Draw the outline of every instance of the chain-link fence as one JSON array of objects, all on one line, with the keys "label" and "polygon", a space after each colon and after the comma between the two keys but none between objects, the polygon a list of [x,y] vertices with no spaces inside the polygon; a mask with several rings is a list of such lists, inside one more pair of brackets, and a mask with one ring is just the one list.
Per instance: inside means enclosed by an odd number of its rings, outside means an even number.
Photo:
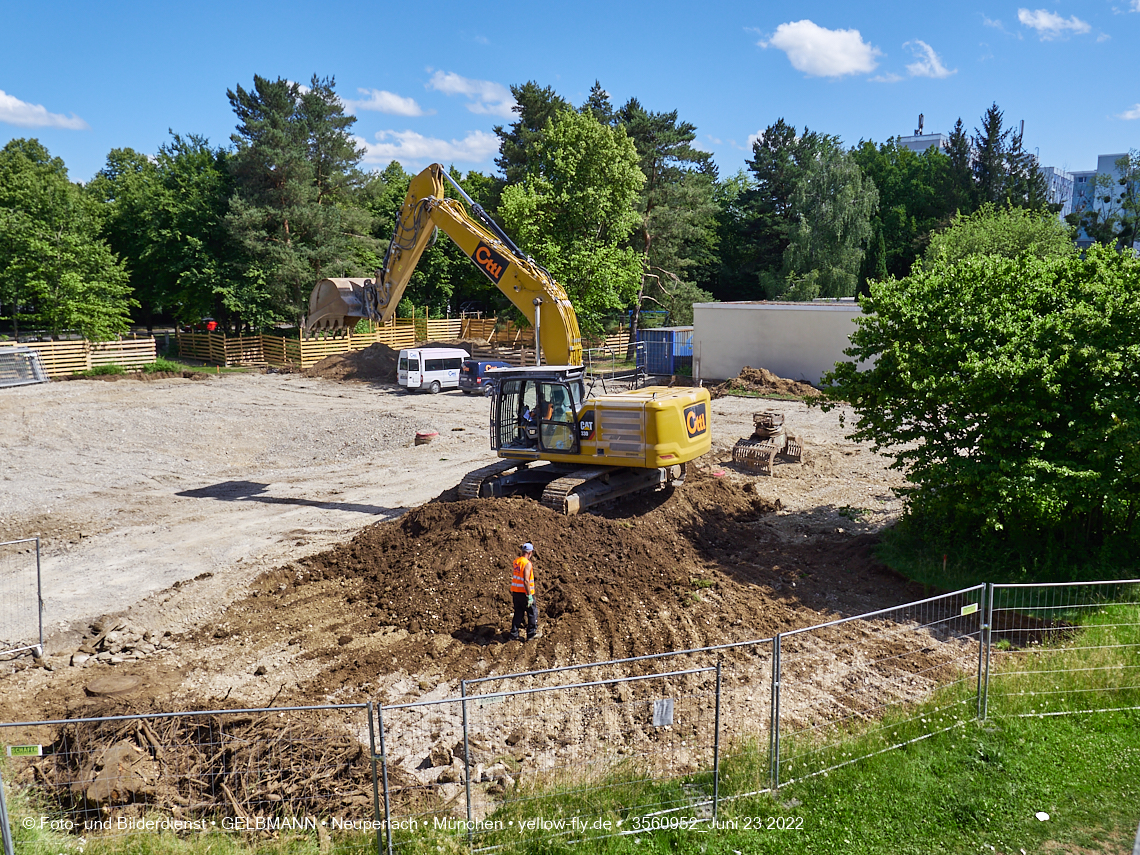
[{"label": "chain-link fence", "polygon": [[38,537],[0,543],[0,656],[30,651],[39,657],[43,651],[42,596],[40,565],[40,543]]},{"label": "chain-link fence", "polygon": [[[772,777],[774,786],[830,770],[955,727],[979,714],[981,664],[984,652],[982,630],[984,584],[964,590],[776,636],[773,687]],[[937,696],[937,704],[924,703],[917,714],[918,703]]]},{"label": "chain-link fence", "polygon": [[1126,653],[1140,650],[1140,580],[1038,584],[992,584],[987,619],[990,637],[987,646],[985,692],[982,714],[1021,715],[1047,715],[1140,708],[1140,660]]}]

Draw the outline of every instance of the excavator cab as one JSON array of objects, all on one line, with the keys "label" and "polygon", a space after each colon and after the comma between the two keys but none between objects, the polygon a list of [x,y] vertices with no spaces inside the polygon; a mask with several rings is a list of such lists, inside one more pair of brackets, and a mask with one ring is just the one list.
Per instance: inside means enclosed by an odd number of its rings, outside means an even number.
[{"label": "excavator cab", "polygon": [[497,390],[492,406],[491,419],[492,445],[505,457],[530,459],[542,454],[580,454],[578,419],[585,396],[584,373],[581,367],[544,367],[505,369],[496,372]]}]

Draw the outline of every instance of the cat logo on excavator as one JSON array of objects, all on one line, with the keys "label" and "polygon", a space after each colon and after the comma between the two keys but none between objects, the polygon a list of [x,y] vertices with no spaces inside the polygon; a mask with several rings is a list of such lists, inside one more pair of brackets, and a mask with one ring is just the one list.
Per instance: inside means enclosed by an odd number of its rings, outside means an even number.
[{"label": "cat logo on excavator", "polygon": [[478,267],[496,283],[500,281],[508,265],[509,261],[484,243],[480,241],[471,257]]},{"label": "cat logo on excavator", "polygon": [[703,402],[685,408],[684,413],[685,426],[688,436],[691,438],[704,434],[708,428],[707,412],[705,404]]}]

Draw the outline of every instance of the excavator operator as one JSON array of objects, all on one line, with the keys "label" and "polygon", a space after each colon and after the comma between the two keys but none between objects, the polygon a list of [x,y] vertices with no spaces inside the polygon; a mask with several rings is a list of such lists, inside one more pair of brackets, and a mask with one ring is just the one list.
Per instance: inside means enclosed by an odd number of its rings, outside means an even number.
[{"label": "excavator operator", "polygon": [[573,440],[571,424],[573,420],[573,414],[568,405],[565,390],[559,386],[548,387],[550,396],[547,405],[542,431],[543,447],[547,449],[566,450],[573,448]]}]

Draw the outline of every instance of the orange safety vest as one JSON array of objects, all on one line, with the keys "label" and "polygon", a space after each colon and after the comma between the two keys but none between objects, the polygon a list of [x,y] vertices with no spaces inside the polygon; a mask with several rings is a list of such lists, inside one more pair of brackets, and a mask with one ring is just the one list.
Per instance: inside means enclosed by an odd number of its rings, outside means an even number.
[{"label": "orange safety vest", "polygon": [[512,569],[511,593],[525,593],[533,596],[534,589],[533,564],[525,556],[521,556],[514,561]]}]

